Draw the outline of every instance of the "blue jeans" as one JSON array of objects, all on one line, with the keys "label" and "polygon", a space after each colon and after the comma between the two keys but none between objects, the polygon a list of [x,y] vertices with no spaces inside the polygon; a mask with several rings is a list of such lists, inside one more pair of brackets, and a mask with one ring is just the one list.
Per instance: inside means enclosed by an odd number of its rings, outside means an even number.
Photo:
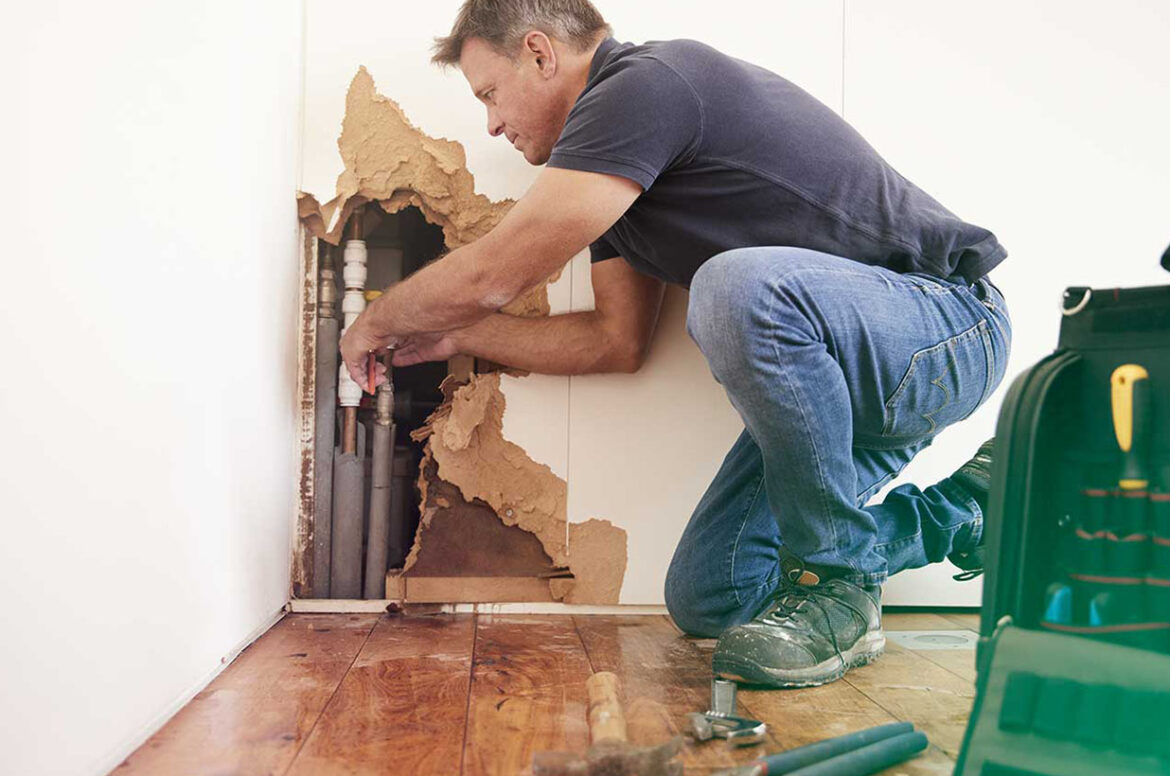
[{"label": "blue jeans", "polygon": [[666,603],[677,624],[688,633],[713,636],[758,614],[778,585],[781,545],[806,562],[831,567],[858,585],[880,585],[891,574],[944,559],[952,551],[974,548],[982,534],[982,510],[968,491],[946,479],[924,490],[910,484],[896,488],[879,505],[863,506],[944,428],[967,417],[989,397],[1004,375],[1012,332],[1002,294],[985,279],[973,284],[916,273],[902,274],[815,251],[783,247],[758,247],[726,251],[703,264],[692,281],[686,325],[746,426],[695,510],[675,552],[666,580]]}]

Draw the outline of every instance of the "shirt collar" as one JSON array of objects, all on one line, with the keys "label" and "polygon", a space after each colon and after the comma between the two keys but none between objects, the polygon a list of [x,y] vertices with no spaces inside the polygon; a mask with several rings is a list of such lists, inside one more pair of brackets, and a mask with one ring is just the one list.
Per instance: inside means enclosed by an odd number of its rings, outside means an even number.
[{"label": "shirt collar", "polygon": [[592,59],[588,77],[588,81],[592,81],[605,63],[611,53],[619,44],[617,40],[612,36],[604,39],[599,45]]}]

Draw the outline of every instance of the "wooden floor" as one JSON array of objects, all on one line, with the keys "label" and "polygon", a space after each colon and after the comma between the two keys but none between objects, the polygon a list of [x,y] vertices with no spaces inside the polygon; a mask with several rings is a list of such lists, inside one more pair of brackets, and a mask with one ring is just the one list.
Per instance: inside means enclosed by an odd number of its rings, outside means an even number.
[{"label": "wooden floor", "polygon": [[[622,679],[632,741],[656,744],[678,730],[686,713],[708,707],[712,641],[683,638],[667,617],[442,615],[427,617],[288,615],[248,649],[113,773],[117,774],[445,774],[510,776],[525,773],[536,750],[584,751],[589,746],[584,683],[592,671],[614,671]],[[685,773],[704,774],[769,753],[893,720],[911,720],[930,737],[931,748],[917,759],[887,772],[914,776],[951,773],[973,698],[974,654],[972,650],[911,651],[890,641],[884,658],[824,687],[785,691],[740,691],[740,712],[769,723],[769,739],[762,745],[730,752],[720,740],[685,749]],[[977,630],[976,615],[930,614],[886,614],[886,630]]]}]

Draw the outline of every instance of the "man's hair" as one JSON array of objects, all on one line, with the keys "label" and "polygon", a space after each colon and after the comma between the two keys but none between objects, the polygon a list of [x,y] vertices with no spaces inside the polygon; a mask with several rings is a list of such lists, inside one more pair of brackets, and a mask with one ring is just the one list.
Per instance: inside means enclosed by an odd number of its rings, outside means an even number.
[{"label": "man's hair", "polygon": [[536,30],[573,46],[577,52],[587,51],[598,39],[600,34],[611,35],[611,29],[599,12],[588,0],[466,0],[460,9],[449,35],[435,39],[432,62],[445,67],[458,64],[463,46],[467,40],[474,37],[483,39],[499,53],[512,59],[516,57],[520,42],[529,31]]}]

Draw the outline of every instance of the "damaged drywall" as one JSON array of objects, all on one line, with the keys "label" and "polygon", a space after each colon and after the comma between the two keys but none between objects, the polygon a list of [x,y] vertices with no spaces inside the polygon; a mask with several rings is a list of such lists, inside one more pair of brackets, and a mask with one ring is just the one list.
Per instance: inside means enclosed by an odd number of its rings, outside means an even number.
[{"label": "damaged drywall", "polygon": [[[603,520],[594,519],[581,523],[568,525],[566,514],[567,484],[546,465],[533,461],[522,448],[504,438],[502,420],[506,405],[498,373],[475,375],[468,383],[459,386],[451,377],[442,384],[445,401],[412,436],[417,440],[427,440],[426,456],[437,464],[437,477],[458,487],[465,500],[486,502],[506,525],[515,525],[535,535],[555,566],[567,568],[572,576],[548,580],[553,598],[571,603],[616,604],[627,563],[626,531]],[[416,556],[426,527],[421,527],[411,556]],[[419,485],[425,494],[427,487],[425,466]]]},{"label": "damaged drywall", "polygon": [[429,453],[437,464],[439,477],[457,486],[467,500],[480,499],[491,506],[505,524],[518,526],[536,536],[555,565],[566,566],[566,482],[554,474],[548,466],[532,461],[521,447],[503,439],[502,418],[505,404],[497,373],[474,375],[469,383],[451,390],[454,381],[450,378],[444,382],[444,393],[447,398],[415,436],[416,440],[429,437]]},{"label": "damaged drywall", "polygon": [[[626,569],[626,532],[601,519],[567,525],[567,483],[503,436],[502,422],[505,404],[498,373],[474,375],[463,385],[450,378],[442,384],[445,400],[413,438],[427,441],[419,479],[423,508],[422,521],[403,574],[418,563],[420,546],[437,514],[450,520],[450,498],[443,497],[438,486],[453,485],[469,505],[485,505],[507,526],[514,526],[533,535],[553,565],[547,581],[539,577],[554,599],[575,603],[616,604]],[[396,102],[377,93],[371,75],[362,67],[350,83],[338,146],[345,170],[338,177],[335,195],[323,205],[311,192],[298,194],[298,211],[308,233],[336,246],[349,217],[356,207],[374,201],[390,215],[412,205],[430,222],[442,228],[446,246],[453,250],[484,236],[504,218],[513,200],[494,202],[477,192],[460,143],[428,135],[412,125]],[[547,286],[559,273],[501,308],[501,312],[525,317],[550,314]],[[302,506],[302,521],[311,524],[311,507]],[[435,489],[435,499],[428,498],[428,489]]]},{"label": "damaged drywall", "polygon": [[580,523],[570,523],[568,529],[569,567],[574,578],[555,578],[550,580],[550,589],[554,599],[575,604],[617,603],[627,565],[627,532],[607,521],[593,518]]},{"label": "damaged drywall", "polygon": [[[338,144],[344,170],[338,177],[335,196],[322,206],[312,193],[298,193],[298,210],[301,220],[314,235],[336,246],[353,209],[374,200],[390,215],[410,206],[417,207],[428,221],[442,228],[446,246],[453,250],[484,236],[501,221],[515,201],[508,199],[496,202],[474,191],[474,178],[466,166],[465,151],[460,143],[427,135],[411,123],[397,103],[377,93],[373,79],[363,66],[352,79],[346,98],[346,111]],[[505,313],[522,316],[548,315],[547,282],[536,286],[500,309]]]}]

